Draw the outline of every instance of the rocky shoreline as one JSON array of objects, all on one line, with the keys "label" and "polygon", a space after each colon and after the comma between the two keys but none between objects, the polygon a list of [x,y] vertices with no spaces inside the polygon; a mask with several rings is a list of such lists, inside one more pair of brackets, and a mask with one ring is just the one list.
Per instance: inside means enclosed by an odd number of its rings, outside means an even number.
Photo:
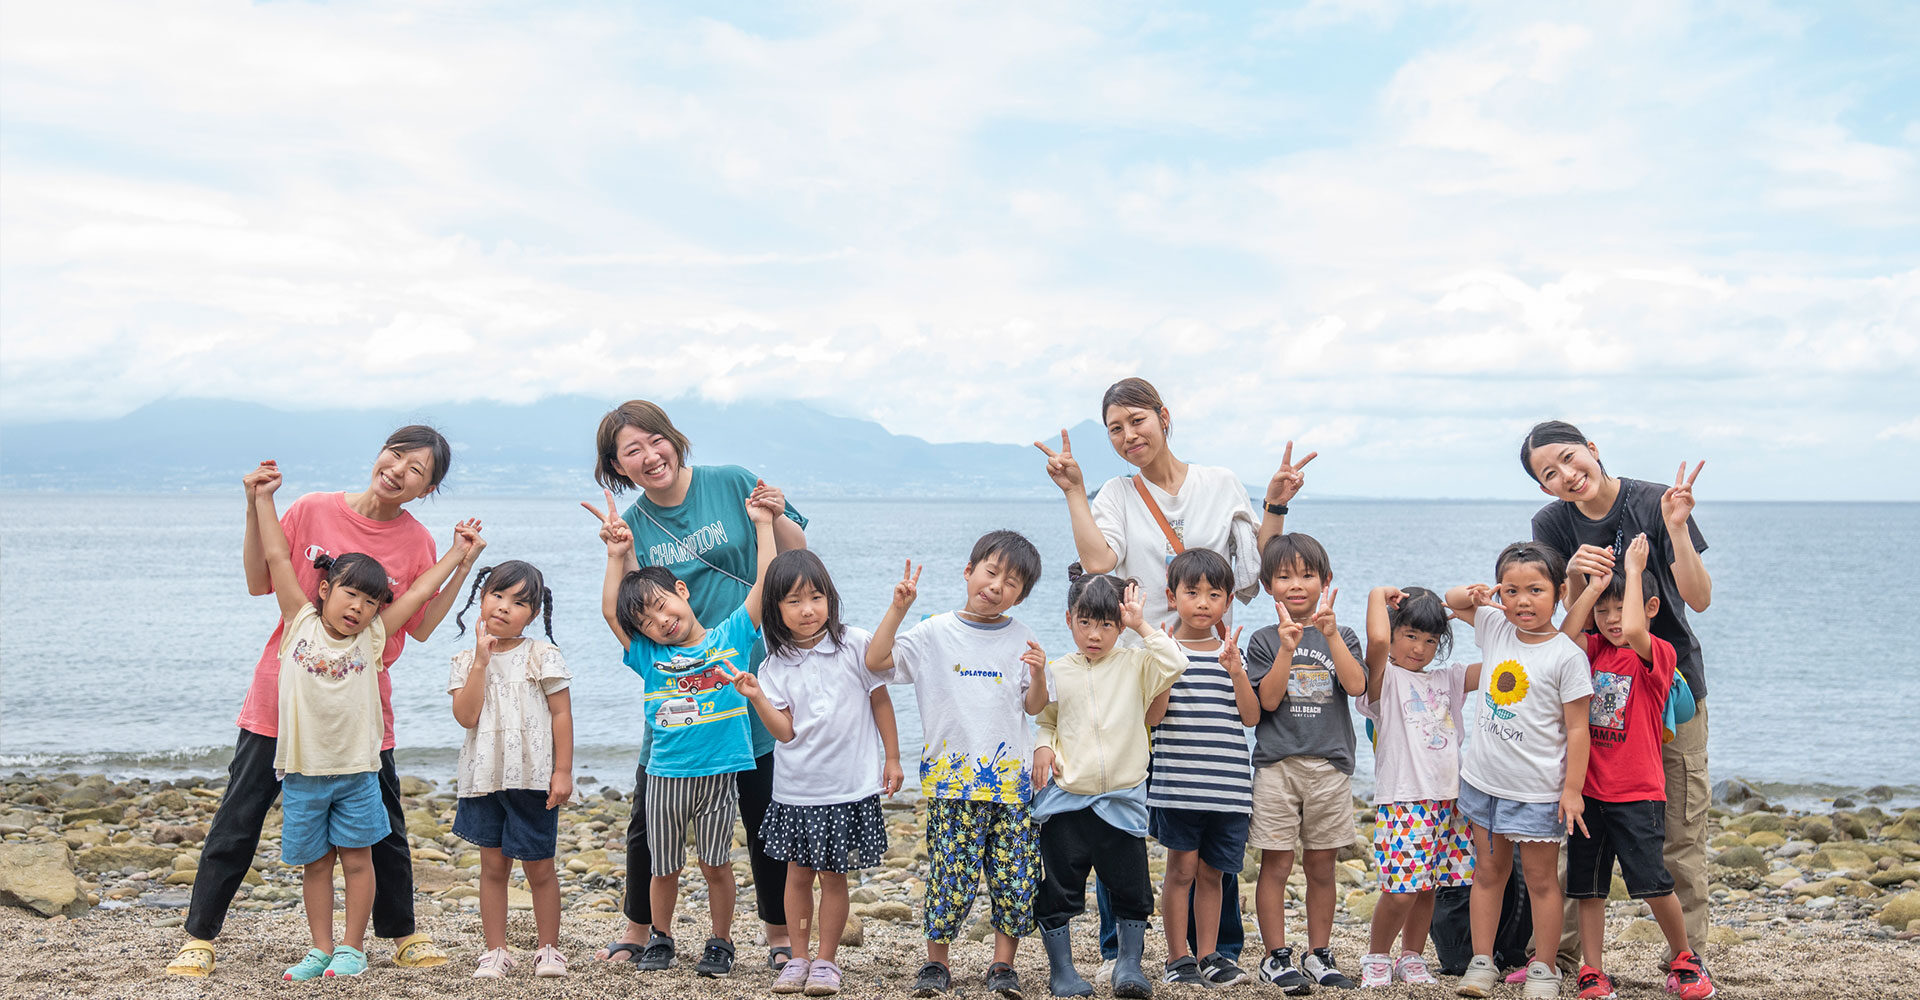
[{"label": "rocky shoreline", "polygon": [[[100,775],[15,776],[0,783],[0,934],[27,945],[19,959],[0,966],[0,995],[24,997],[123,996],[251,996],[285,987],[277,973],[306,947],[298,871],[278,863],[279,812],[276,808],[220,940],[220,967],[209,981],[176,980],[160,973],[185,936],[180,927],[202,844],[224,780],[114,781]],[[1770,806],[1743,782],[1722,782],[1711,821],[1712,934],[1702,950],[1728,996],[1920,996],[1920,812],[1840,801],[1826,811],[1793,812]],[[575,970],[564,982],[536,982],[525,967],[504,983],[477,984],[468,977],[480,944],[477,909],[478,852],[452,835],[454,792],[409,776],[402,781],[421,926],[455,957],[449,966],[426,970],[395,969],[384,941],[369,947],[373,968],[360,981],[327,986],[365,995],[428,997],[557,989],[570,996],[765,995],[767,982],[750,890],[742,892],[734,930],[741,964],[727,982],[695,980],[688,962],[652,977],[593,961],[591,950],[617,934],[629,801],[619,790],[582,778],[582,796],[562,812],[559,847],[564,904],[563,943]],[[844,961],[848,996],[903,995],[922,954],[918,913],[924,886],[923,809],[905,796],[885,804],[890,847],[883,867],[858,875]],[[1349,970],[1356,970],[1374,900],[1369,808],[1356,802],[1356,843],[1340,854],[1335,950]],[[1617,882],[1610,914],[1610,962],[1626,997],[1665,997],[1652,968],[1660,953],[1659,930]],[[964,996],[984,996],[973,968],[986,962],[984,899],[974,909],[968,943],[955,949],[956,984]],[[510,898],[513,944],[526,952],[532,944],[530,900],[516,875]],[[682,900],[680,937],[703,939],[704,892],[693,879]],[[1037,947],[1023,947],[1019,968],[1029,996],[1045,996],[1044,962]],[[1088,973],[1098,962],[1090,926],[1076,938]],[[752,884],[743,846],[733,866],[743,888]],[[1248,969],[1258,957],[1250,907]],[[1150,939],[1147,957],[1156,970],[1164,948]],[[1249,905],[1255,868],[1250,863],[1242,887]],[[1382,996],[1418,996],[1422,992],[1398,985]],[[1290,909],[1293,935],[1304,932],[1298,907]],[[1297,870],[1291,892],[1297,901],[1305,886]]]}]

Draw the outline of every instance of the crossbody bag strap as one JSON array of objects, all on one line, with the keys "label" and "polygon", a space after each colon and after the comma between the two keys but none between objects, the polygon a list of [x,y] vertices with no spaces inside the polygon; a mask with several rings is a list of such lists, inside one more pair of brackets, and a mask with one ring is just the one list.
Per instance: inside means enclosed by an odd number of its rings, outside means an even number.
[{"label": "crossbody bag strap", "polygon": [[[1129,477],[1142,501],[1155,520],[1170,546],[1176,555],[1184,553],[1185,547],[1162,510],[1151,495],[1143,478],[1137,475]],[[1227,635],[1224,619],[1216,622],[1215,631],[1223,641]]]},{"label": "crossbody bag strap", "polygon": [[643,507],[636,503],[633,508],[641,513],[654,527],[674,540],[679,547],[709,568],[751,589],[753,585],[751,581],[746,580],[709,561],[686,541],[664,526]]}]

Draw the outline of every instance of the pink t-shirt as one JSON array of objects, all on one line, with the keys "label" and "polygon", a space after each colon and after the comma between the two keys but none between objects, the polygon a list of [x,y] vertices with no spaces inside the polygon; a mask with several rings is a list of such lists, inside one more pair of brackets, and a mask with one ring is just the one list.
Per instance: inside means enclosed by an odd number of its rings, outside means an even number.
[{"label": "pink t-shirt", "polygon": [[[350,509],[343,493],[314,493],[301,497],[282,514],[281,525],[289,540],[294,570],[304,593],[311,599],[324,575],[311,564],[322,553],[337,557],[357,551],[375,558],[388,573],[389,584],[397,594],[405,591],[419,575],[439,561],[430,531],[405,511],[391,521],[375,521]],[[276,626],[265,645],[236,724],[241,728],[263,736],[278,737],[278,679],[283,622]],[[379,691],[383,720],[382,750],[395,747],[390,675],[383,669],[379,674]],[[404,648],[407,632],[419,626],[425,609],[389,636],[382,653],[383,663],[390,668]]]}]

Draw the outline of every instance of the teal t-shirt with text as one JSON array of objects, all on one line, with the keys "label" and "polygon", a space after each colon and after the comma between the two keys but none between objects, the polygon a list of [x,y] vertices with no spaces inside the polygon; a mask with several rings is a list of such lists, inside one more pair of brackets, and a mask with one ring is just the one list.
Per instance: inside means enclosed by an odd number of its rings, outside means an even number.
[{"label": "teal t-shirt with text", "polygon": [[[746,513],[744,501],[754,488],[757,476],[741,466],[690,466],[691,480],[686,497],[675,507],[656,506],[642,494],[622,515],[634,535],[634,551],[640,566],[664,566],[688,585],[690,605],[698,622],[710,627],[741,607],[755,579],[758,555],[755,529]],[[754,757],[771,753],[775,742],[754,714],[749,711]],[[765,655],[764,644],[753,643],[746,668],[756,673]],[[788,502],[784,515],[804,529],[809,522]]]},{"label": "teal t-shirt with text", "polygon": [[643,679],[645,690],[644,718],[651,738],[647,766],[649,776],[692,777],[751,770],[755,765],[748,720],[754,714],[746,698],[727,680],[726,670],[740,670],[762,635],[743,606],[717,625],[709,627],[698,643],[688,646],[662,646],[638,634],[632,637],[623,661]]}]

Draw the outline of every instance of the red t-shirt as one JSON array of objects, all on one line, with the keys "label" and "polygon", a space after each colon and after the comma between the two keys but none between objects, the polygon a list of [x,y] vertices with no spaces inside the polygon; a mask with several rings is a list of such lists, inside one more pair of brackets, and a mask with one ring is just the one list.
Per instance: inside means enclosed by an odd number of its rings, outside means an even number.
[{"label": "red t-shirt", "polygon": [[[324,576],[312,563],[321,552],[337,558],[351,552],[365,553],[380,562],[396,595],[405,591],[420,574],[439,561],[430,531],[405,511],[391,521],[375,521],[350,509],[343,493],[314,493],[302,497],[285,510],[280,522],[289,542],[295,574],[310,600]],[[278,737],[278,700],[279,644],[284,622],[278,623],[265,644],[236,725],[262,736]],[[378,682],[384,725],[381,750],[395,747],[390,673],[382,669]],[[424,608],[401,629],[393,630],[383,649],[383,662],[390,667],[403,650],[408,632],[421,624]]]},{"label": "red t-shirt", "polygon": [[1585,635],[1592,673],[1593,694],[1590,703],[1590,758],[1583,791],[1586,796],[1607,802],[1665,801],[1665,777],[1662,761],[1662,729],[1664,708],[1675,674],[1677,656],[1673,645],[1656,636],[1650,636],[1653,663],[1643,660],[1630,645],[1617,647],[1597,632]]}]

